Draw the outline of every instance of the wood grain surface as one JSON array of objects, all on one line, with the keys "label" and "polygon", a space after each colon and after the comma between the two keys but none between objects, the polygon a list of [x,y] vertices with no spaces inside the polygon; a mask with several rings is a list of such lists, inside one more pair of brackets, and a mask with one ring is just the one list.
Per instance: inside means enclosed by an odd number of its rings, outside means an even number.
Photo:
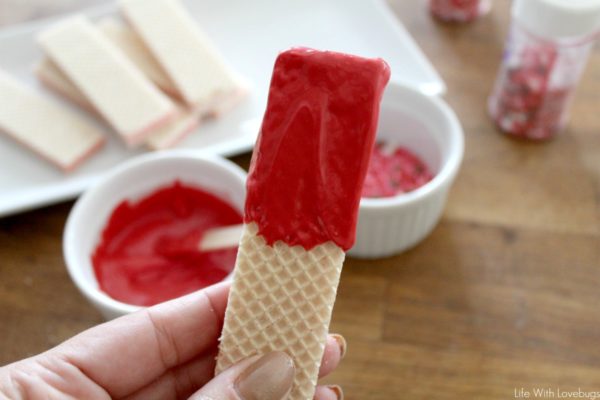
[{"label": "wood grain surface", "polygon": [[[342,333],[350,343],[347,355],[340,368],[326,381],[343,385],[347,399],[512,399],[521,388],[530,391],[537,387],[567,390],[600,391],[600,52],[595,48],[574,101],[571,124],[563,135],[548,144],[534,144],[511,140],[497,133],[487,117],[484,106],[500,60],[508,23],[509,1],[496,0],[489,15],[467,26],[438,24],[430,18],[419,0],[392,0],[392,7],[449,85],[446,99],[461,118],[466,134],[466,155],[441,223],[423,243],[401,255],[377,261],[346,260],[331,330]],[[71,202],[0,220],[0,365],[42,351],[103,320],[76,290],[65,271],[61,250],[61,235]],[[7,0],[0,0],[0,22],[6,24],[22,18],[7,16]],[[250,155],[243,155],[233,160],[246,167]],[[28,15],[37,16],[36,2],[21,2],[33,6]]]}]

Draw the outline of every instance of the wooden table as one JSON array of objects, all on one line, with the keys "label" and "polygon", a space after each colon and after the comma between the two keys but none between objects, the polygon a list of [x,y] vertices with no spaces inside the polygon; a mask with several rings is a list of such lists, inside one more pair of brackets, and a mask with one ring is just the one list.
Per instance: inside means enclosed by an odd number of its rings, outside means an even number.
[{"label": "wooden table", "polygon": [[[345,334],[350,346],[344,363],[328,381],[342,384],[349,399],[514,399],[515,390],[541,388],[567,390],[600,391],[600,55],[595,49],[574,102],[571,122],[566,133],[551,143],[535,144],[513,141],[495,132],[483,108],[499,62],[508,21],[509,1],[495,1],[492,14],[468,26],[437,25],[414,0],[393,0],[394,9],[448,83],[447,100],[461,118],[466,134],[466,152],[463,167],[453,188],[442,222],[422,244],[407,253],[380,261],[347,260],[333,318],[332,330]],[[76,333],[102,321],[100,315],[79,294],[66,274],[61,253],[61,233],[72,202],[0,219],[0,364],[43,351]],[[6,9],[0,0],[0,20],[6,24]],[[237,162],[247,166],[249,155],[233,158]]]}]

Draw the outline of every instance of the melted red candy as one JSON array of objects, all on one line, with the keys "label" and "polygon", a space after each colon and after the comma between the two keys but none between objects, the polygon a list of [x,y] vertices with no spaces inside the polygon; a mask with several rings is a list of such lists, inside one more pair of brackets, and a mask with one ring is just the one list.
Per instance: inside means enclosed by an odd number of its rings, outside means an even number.
[{"label": "melted red candy", "polygon": [[416,155],[407,149],[402,147],[393,147],[383,143],[377,143],[373,151],[363,187],[362,196],[368,198],[372,198],[391,197],[403,193],[412,191],[422,186],[431,180],[433,176],[426,164]]},{"label": "melted red candy", "polygon": [[260,233],[270,245],[279,239],[290,245],[300,245],[307,249],[331,240],[344,250],[350,249],[355,239],[356,221],[363,183],[375,137],[381,97],[390,75],[389,66],[382,59],[370,59],[338,53],[296,47],[280,54],[275,62],[267,106],[260,134],[254,152],[247,185],[248,190],[244,221],[257,223]]},{"label": "melted red candy", "polygon": [[100,288],[114,299],[130,304],[149,306],[184,295],[218,282],[225,278],[233,269],[238,248],[204,252],[193,251],[185,252],[171,252],[174,244],[181,248],[193,249],[207,229],[217,227],[242,223],[242,217],[238,211],[218,197],[199,189],[176,182],[170,186],[160,189],[135,203],[124,201],[115,208],[101,236],[101,240],[92,257],[94,269]]}]

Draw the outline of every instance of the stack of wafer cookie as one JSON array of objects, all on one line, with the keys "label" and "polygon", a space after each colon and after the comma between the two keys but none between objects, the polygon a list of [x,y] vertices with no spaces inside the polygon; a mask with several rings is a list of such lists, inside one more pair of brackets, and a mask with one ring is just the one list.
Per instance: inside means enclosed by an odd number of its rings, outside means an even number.
[{"label": "stack of wafer cookie", "polygon": [[[174,145],[197,127],[202,118],[219,116],[238,102],[246,92],[246,87],[178,0],[122,0],[120,4],[121,16],[92,21],[83,16],[76,16],[59,22],[42,32],[38,39],[45,56],[34,69],[43,84],[99,119],[115,132],[128,147],[146,146],[151,149],[164,149]],[[91,149],[83,149],[76,155],[77,163],[72,163],[72,150],[65,141],[40,141],[35,138],[28,139],[29,132],[21,132],[18,139],[40,155],[64,169],[71,169],[101,146],[97,144]],[[5,114],[0,122],[0,127],[18,125],[17,116]],[[33,119],[38,111],[39,101],[28,102],[25,114],[30,113]],[[11,91],[0,91],[0,104],[11,102]],[[54,102],[50,97],[44,97],[43,103]],[[54,108],[68,108],[57,102]],[[14,131],[6,133],[17,139]]]}]

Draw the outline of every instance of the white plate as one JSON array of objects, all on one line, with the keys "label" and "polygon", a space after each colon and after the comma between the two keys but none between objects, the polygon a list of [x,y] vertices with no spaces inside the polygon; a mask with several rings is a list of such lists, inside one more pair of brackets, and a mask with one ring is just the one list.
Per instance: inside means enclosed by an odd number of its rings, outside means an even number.
[{"label": "white plate", "polygon": [[[384,58],[391,66],[393,80],[409,84],[428,94],[435,95],[446,91],[444,83],[404,28],[382,0],[300,0],[288,1],[266,0],[231,0],[225,1],[185,0],[186,6],[229,61],[251,84],[251,93],[245,102],[219,120],[206,123],[195,133],[179,144],[178,148],[195,148],[226,156],[245,152],[252,148],[264,109],[272,66],[278,52],[289,47],[299,45]],[[93,182],[101,172],[143,151],[125,149],[115,137],[110,137],[104,148],[73,173],[65,175],[0,134],[0,216],[73,198]],[[41,53],[35,42],[36,34],[60,17],[13,27],[0,32],[0,67],[15,75],[41,90],[31,73],[31,66],[40,59]],[[116,7],[112,5],[83,12],[94,18],[116,13]]]}]

